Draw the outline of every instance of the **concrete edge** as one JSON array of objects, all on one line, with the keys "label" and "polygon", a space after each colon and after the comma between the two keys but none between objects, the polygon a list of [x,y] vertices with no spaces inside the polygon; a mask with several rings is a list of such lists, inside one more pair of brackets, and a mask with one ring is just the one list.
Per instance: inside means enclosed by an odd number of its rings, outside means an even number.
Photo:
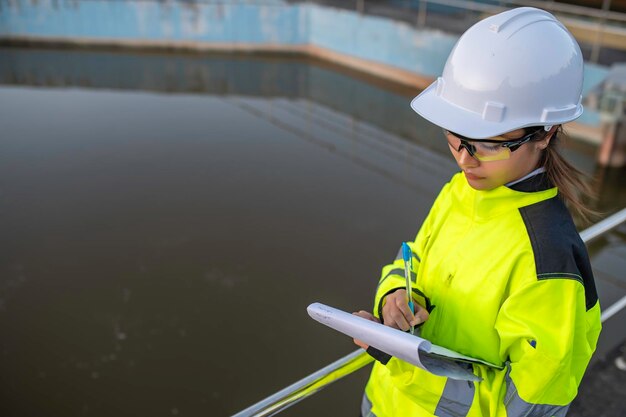
[{"label": "concrete edge", "polygon": [[308,55],[323,60],[338,64],[349,68],[404,85],[417,88],[421,90],[429,86],[435,79],[434,77],[425,76],[377,62],[349,56],[321,47],[310,45],[306,49]]},{"label": "concrete edge", "polygon": [[48,47],[105,48],[131,50],[191,51],[202,52],[212,51],[221,52],[251,52],[255,53],[278,52],[288,54],[306,54],[305,49],[307,45],[270,44],[216,43],[192,41],[174,41],[140,40],[121,38],[80,38],[80,39],[64,37],[12,36],[0,36],[0,45],[27,46],[31,47],[42,46]]},{"label": "concrete edge", "polygon": [[[413,88],[424,89],[433,82],[435,78],[414,73],[385,64],[347,55],[321,47],[308,44],[294,44],[290,45],[280,44],[232,43],[216,43],[192,41],[162,41],[107,38],[85,38],[79,39],[60,37],[6,36],[0,36],[0,45],[36,47],[36,46],[74,48],[106,48],[124,50],[150,50],[167,51],[239,53],[258,54],[276,54],[297,56],[316,59],[327,62],[394,83]],[[595,145],[599,145],[602,141],[602,131],[600,127],[571,122],[567,124],[568,134],[573,137]]]},{"label": "concrete edge", "polygon": [[62,37],[6,36],[0,36],[0,45],[63,47],[76,47],[80,48],[91,47],[121,49],[144,50],[211,52],[250,53],[256,54],[275,53],[290,55],[298,55],[318,59],[349,68],[353,70],[378,77],[407,86],[424,89],[434,81],[433,77],[424,76],[374,61],[349,56],[324,48],[307,44],[225,43],[200,42],[196,41],[163,41],[108,38],[86,38],[78,39]]}]

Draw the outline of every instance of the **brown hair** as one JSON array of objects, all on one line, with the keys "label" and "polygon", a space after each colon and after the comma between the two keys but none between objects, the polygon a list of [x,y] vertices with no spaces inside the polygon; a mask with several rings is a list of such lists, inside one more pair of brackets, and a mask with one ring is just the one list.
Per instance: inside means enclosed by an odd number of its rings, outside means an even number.
[{"label": "brown hair", "polygon": [[600,214],[587,206],[585,202],[596,199],[596,193],[592,190],[591,178],[568,162],[560,153],[559,148],[561,137],[564,133],[561,125],[553,134],[551,139],[540,160],[540,166],[544,166],[548,177],[552,184],[558,188],[560,196],[564,201],[574,216],[579,218],[585,223],[589,223]]}]

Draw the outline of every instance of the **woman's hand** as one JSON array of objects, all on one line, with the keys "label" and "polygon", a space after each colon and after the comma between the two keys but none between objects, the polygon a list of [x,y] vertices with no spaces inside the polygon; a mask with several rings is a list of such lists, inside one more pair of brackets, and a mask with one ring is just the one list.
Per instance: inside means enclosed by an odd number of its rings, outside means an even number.
[{"label": "woman's hand", "polygon": [[391,327],[405,331],[409,330],[410,326],[416,326],[424,322],[428,319],[429,315],[428,311],[422,306],[415,302],[413,302],[415,313],[412,313],[407,302],[406,290],[400,289],[386,296],[384,305],[382,309],[382,315],[384,324]]},{"label": "woman's hand", "polygon": [[[367,311],[361,310],[357,312],[352,313],[358,316],[375,322],[380,323],[380,320]],[[367,350],[369,346],[360,340],[356,339],[353,339],[354,343],[365,350]]]},{"label": "woman's hand", "polygon": [[[408,331],[411,326],[416,326],[424,322],[428,319],[429,315],[428,311],[422,306],[415,302],[413,304],[416,312],[412,313],[406,300],[406,290],[400,289],[386,296],[384,305],[382,309],[383,321],[387,326],[405,331]],[[380,323],[380,320],[367,311],[361,310],[352,314],[375,322]],[[360,340],[353,339],[354,343],[360,347],[366,350],[369,346]]]}]

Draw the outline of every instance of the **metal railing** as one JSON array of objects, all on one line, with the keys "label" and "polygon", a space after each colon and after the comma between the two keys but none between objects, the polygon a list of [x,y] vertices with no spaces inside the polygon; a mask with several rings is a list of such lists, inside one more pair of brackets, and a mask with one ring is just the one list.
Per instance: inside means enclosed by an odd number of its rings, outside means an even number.
[{"label": "metal railing", "polygon": [[[466,0],[400,0],[390,1],[386,6],[385,2],[368,0],[356,0],[352,2],[337,0],[303,0],[299,2],[315,3],[354,11],[361,14],[373,14],[405,21],[418,27],[429,27],[460,34],[466,30],[469,26],[487,15],[498,13],[510,8],[526,6],[542,8],[555,14],[568,28],[578,40],[589,47],[588,61],[598,64],[601,59],[600,52],[605,47],[624,51],[626,43],[626,13],[611,10],[611,0],[603,0],[599,8],[550,1],[530,0],[510,0],[488,1]],[[621,55],[610,54],[603,57],[604,65],[619,61]],[[397,13],[390,12],[392,8],[397,8]]]},{"label": "metal railing", "polygon": [[[542,8],[552,12],[566,25],[577,39],[589,49],[588,61],[608,65],[620,61],[623,55],[614,51],[623,52],[626,48],[626,13],[611,10],[611,0],[603,0],[601,8],[580,6],[552,1],[526,0],[399,0],[392,1],[368,0],[225,0],[177,0],[176,3],[224,8],[237,8],[251,6],[261,6],[265,8],[279,8],[289,7],[290,3],[315,4],[348,10],[361,14],[370,14],[407,22],[412,26],[427,27],[445,32],[459,34],[486,15],[498,13],[509,8],[524,6],[532,6]],[[169,3],[162,0],[79,0],[71,7],[78,7],[82,3],[96,2],[103,3],[159,3],[168,9]],[[0,36],[6,40],[29,42],[34,40],[26,36],[10,32]],[[30,0],[0,0],[0,11],[3,4],[28,3]],[[115,43],[129,44],[118,39]],[[194,42],[190,42],[185,44],[188,49]],[[37,35],[39,42],[43,36]],[[601,56],[601,51],[608,51]]]},{"label": "metal railing", "polygon": [[[237,413],[232,417],[256,417],[271,416],[318,392],[332,383],[360,369],[374,360],[361,348],[351,353],[289,386],[280,391]],[[582,240],[587,243],[616,227],[626,221],[626,207],[620,211],[584,230],[580,234]],[[617,313],[626,306],[626,295],[602,312],[601,321],[604,322]]]}]

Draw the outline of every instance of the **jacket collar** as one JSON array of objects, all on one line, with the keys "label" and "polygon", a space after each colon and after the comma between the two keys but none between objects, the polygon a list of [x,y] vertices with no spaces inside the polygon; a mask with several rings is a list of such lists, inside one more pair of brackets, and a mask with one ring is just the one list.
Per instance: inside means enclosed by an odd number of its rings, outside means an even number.
[{"label": "jacket collar", "polygon": [[492,218],[511,211],[557,196],[558,190],[549,181],[546,175],[542,173],[515,184],[509,188],[504,185],[488,191],[475,190],[469,185],[463,174],[459,173],[453,177],[452,182],[453,199],[458,200],[454,203],[461,205],[470,217],[479,220],[488,220]]},{"label": "jacket collar", "polygon": [[554,186],[549,179],[547,174],[545,172],[541,172],[522,181],[514,183],[513,185],[509,186],[509,188],[516,191],[525,192],[531,192],[544,191],[548,189],[553,188]]}]

